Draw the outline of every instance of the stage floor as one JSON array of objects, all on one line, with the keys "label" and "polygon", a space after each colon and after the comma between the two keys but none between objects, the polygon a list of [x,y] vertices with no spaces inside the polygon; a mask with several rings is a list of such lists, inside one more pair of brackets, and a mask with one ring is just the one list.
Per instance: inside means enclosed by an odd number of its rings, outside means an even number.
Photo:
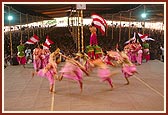
[{"label": "stage floor", "polygon": [[[165,98],[166,94],[164,94],[166,87],[165,83],[166,77],[164,69],[164,63],[158,60],[150,60],[150,61],[139,66],[136,67],[139,73],[129,78],[130,84],[125,86],[126,80],[122,77],[122,73],[117,74],[116,76],[112,78],[114,83],[114,87],[112,91],[107,83],[108,82],[101,82],[98,76],[97,77],[96,69],[91,73],[89,77],[84,76],[83,81],[83,92],[81,93],[77,82],[73,81],[64,77],[62,81],[55,81],[55,94],[49,94],[49,83],[47,79],[35,76],[32,80],[33,64],[27,64],[25,69],[22,65],[13,66],[9,66],[3,70],[2,82],[3,102],[2,108],[2,112],[10,113],[21,112],[27,113],[36,112],[59,112],[64,112],[68,113],[73,112],[81,113],[100,112],[105,113],[103,112],[117,113],[133,112],[137,113],[142,112],[165,112]],[[58,67],[59,70],[64,64],[64,61]],[[115,69],[121,69],[119,68],[113,68]]]}]

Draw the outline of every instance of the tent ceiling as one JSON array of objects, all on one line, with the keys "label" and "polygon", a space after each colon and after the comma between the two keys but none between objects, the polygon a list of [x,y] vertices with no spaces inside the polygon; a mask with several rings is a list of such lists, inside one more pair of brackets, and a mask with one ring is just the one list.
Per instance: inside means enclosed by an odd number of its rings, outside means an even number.
[{"label": "tent ceiling", "polygon": [[[9,12],[8,6],[10,6],[11,7],[10,14],[16,14],[18,18],[18,21],[16,21],[12,24],[16,24],[20,23],[24,24],[28,22],[39,21],[43,19],[43,20],[56,18],[57,17],[72,16],[72,12],[71,11],[76,9],[76,4],[6,4],[4,5],[8,7],[4,7],[4,15],[7,16]],[[84,14],[83,15],[84,18],[90,17],[92,13],[96,13],[102,16],[106,19],[108,19],[112,20],[112,14],[113,16],[113,20],[124,20],[126,21],[133,20],[131,21],[136,20],[136,21],[140,20],[140,16],[143,11],[144,13],[144,5],[140,4],[86,4],[86,10],[83,11]],[[152,21],[163,21],[164,17],[164,4],[146,4],[145,7],[145,12],[149,14],[147,20]],[[26,15],[22,15],[24,14],[28,14],[29,16],[28,20],[26,20]],[[6,26],[7,24],[8,26],[8,21],[4,21]],[[131,9],[132,9],[131,12],[132,10],[131,15],[128,11]],[[20,13],[22,13],[21,16],[21,23],[20,20]],[[30,18],[29,20],[30,16],[34,16],[31,19]],[[121,12],[122,11],[127,11],[127,12]],[[120,11],[121,13],[121,16],[119,13]]]}]

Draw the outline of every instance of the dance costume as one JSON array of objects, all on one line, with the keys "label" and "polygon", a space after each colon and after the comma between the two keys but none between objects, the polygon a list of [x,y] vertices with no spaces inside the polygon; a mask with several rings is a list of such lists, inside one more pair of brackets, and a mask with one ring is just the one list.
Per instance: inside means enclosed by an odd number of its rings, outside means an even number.
[{"label": "dance costume", "polygon": [[143,55],[146,60],[146,62],[150,60],[150,55],[149,48],[149,44],[146,42],[144,42],[143,45]]},{"label": "dance costume", "polygon": [[71,61],[68,60],[64,66],[59,72],[64,75],[63,76],[63,77],[75,80],[76,81],[82,81],[83,72],[82,71],[78,66]]},{"label": "dance costume", "polygon": [[[52,85],[54,84],[54,75],[58,74],[57,73],[55,69],[54,69],[50,63],[48,63],[45,68],[41,69],[37,72],[37,76],[47,78],[49,81],[51,86]],[[57,64],[55,62],[55,68],[57,68]]]},{"label": "dance costume", "polygon": [[41,56],[40,58],[41,54],[41,49],[39,48],[35,48],[33,51],[33,65],[35,70],[38,71],[40,68],[41,70]]},{"label": "dance costume", "polygon": [[129,59],[127,55],[123,52],[121,52],[121,55],[123,59],[122,68],[122,72],[125,78],[127,78],[133,75],[137,70],[135,65],[133,64],[132,63]]},{"label": "dance costume", "polygon": [[19,63],[20,64],[25,65],[26,63],[26,59],[24,49],[25,51],[25,46],[24,45],[21,45],[17,46],[18,51],[17,56],[17,60]]}]

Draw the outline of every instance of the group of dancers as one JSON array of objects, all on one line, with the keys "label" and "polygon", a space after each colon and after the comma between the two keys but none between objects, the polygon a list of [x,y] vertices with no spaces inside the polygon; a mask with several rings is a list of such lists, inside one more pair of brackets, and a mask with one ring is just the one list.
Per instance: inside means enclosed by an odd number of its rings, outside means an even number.
[{"label": "group of dancers", "polygon": [[[103,53],[95,40],[97,40],[97,36],[95,32],[96,30],[94,26],[91,26],[90,29],[91,31],[90,44],[89,46],[94,52],[90,53],[90,48],[86,53],[82,52],[78,52],[75,57],[71,57],[67,56],[66,55],[61,53],[59,48],[58,48],[53,52],[52,53],[48,51],[48,53],[44,52],[46,51],[41,49],[43,48],[38,47],[33,50],[33,56],[34,62],[33,60],[34,70],[35,70],[32,74],[33,78],[35,76],[44,77],[48,79],[50,85],[49,92],[54,92],[53,87],[55,82],[53,81],[57,80],[60,81],[64,78],[75,80],[79,85],[81,93],[83,89],[83,76],[89,76],[95,67],[96,69],[97,67],[97,75],[103,83],[105,80],[109,85],[111,89],[112,89],[114,85],[113,82],[112,77],[121,72],[123,73],[123,77],[127,80],[126,85],[130,83],[128,79],[128,78],[136,73],[138,73],[136,67],[136,65],[132,63],[128,55],[127,54],[127,50],[121,51],[116,51],[110,50],[112,51],[107,51]],[[61,61],[61,57],[62,58],[66,59],[64,66],[58,71],[58,65]],[[121,67],[121,71],[113,69],[118,66]],[[99,52],[94,51],[95,50],[97,50],[97,48]],[[111,69],[110,67],[112,67],[112,71]]]},{"label": "group of dancers", "polygon": [[[103,83],[105,80],[109,85],[111,89],[115,86],[114,85],[112,78],[117,75],[115,74],[122,73],[123,78],[124,77],[126,81],[126,85],[130,84],[129,79],[129,77],[134,75],[137,71],[136,65],[140,65],[142,64],[143,54],[144,53],[146,57],[145,58],[147,62],[149,59],[149,45],[144,42],[144,46],[143,46],[138,42],[133,41],[135,40],[131,40],[128,44],[124,46],[124,51],[119,51],[116,46],[115,50],[106,51],[102,51],[101,47],[98,44],[97,40],[96,27],[95,28],[93,24],[89,27],[91,34],[90,39],[90,43],[86,48],[86,53],[84,52],[78,52],[74,57],[66,56],[67,55],[61,53],[59,48],[57,48],[54,52],[50,52],[50,50],[48,49],[44,49],[41,45],[37,45],[37,46],[33,51],[33,64],[34,70],[32,73],[32,77],[37,76],[47,78],[49,82],[49,87],[50,85],[49,91],[50,93],[54,92],[54,86],[55,80],[61,81],[64,78],[75,80],[79,85],[81,93],[83,89],[83,77],[85,76],[89,76],[94,69],[96,68],[97,72],[97,75]],[[61,62],[62,58],[64,58],[65,62],[62,68],[59,68],[59,72],[58,70],[58,66]],[[121,69],[122,70],[115,69],[115,67],[120,67]],[[19,48],[23,49],[22,47]]]},{"label": "group of dancers", "polygon": [[136,63],[136,65],[141,65],[143,60],[145,59],[147,63],[150,59],[149,45],[145,40],[141,46],[140,42],[135,42],[135,40],[132,40],[131,42],[124,46],[124,50],[128,56],[130,61],[134,63]]},{"label": "group of dancers", "polygon": [[[124,51],[120,52],[114,51],[107,51],[105,55],[99,58],[91,58],[85,53],[76,53],[76,56],[74,57],[69,57],[61,53],[59,48],[57,48],[52,54],[51,52],[49,56],[48,63],[42,68],[37,68],[39,63],[39,61],[34,61],[34,71],[32,74],[33,78],[35,76],[44,77],[48,79],[49,81],[50,87],[49,91],[52,92],[53,92],[54,80],[56,80],[60,81],[64,78],[66,78],[74,80],[78,83],[81,91],[82,93],[83,87],[83,78],[84,74],[87,76],[89,76],[91,72],[92,72],[94,68],[97,68],[97,74],[99,77],[101,81],[107,81],[111,88],[113,88],[113,82],[112,77],[121,72],[116,69],[114,69],[111,71],[110,67],[115,67],[117,66],[113,63],[116,62],[121,66],[121,70],[125,79],[127,80],[127,84],[128,86],[129,82],[128,78],[137,72],[136,66],[130,61],[128,57]],[[58,65],[61,61],[61,59],[63,56],[66,60],[64,65],[58,72]],[[38,54],[33,53],[33,55],[37,55]]]}]

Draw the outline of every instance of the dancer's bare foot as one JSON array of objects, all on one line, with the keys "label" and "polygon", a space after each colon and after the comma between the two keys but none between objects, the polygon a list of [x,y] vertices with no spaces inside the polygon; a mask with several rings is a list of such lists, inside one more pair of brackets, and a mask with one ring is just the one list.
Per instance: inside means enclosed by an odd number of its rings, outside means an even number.
[{"label": "dancer's bare foot", "polygon": [[53,89],[51,87],[49,91],[51,94],[53,91]]},{"label": "dancer's bare foot", "polygon": [[129,81],[127,77],[125,77],[125,78],[127,82],[125,85],[129,85]]},{"label": "dancer's bare foot", "polygon": [[125,84],[125,85],[129,85],[129,82],[128,82],[126,83]]},{"label": "dancer's bare foot", "polygon": [[33,71],[32,74],[32,78],[33,78],[35,73]]},{"label": "dancer's bare foot", "polygon": [[53,92],[53,86],[55,85],[51,84],[50,87],[49,91],[52,92]]},{"label": "dancer's bare foot", "polygon": [[49,91],[49,94],[55,94],[57,92],[54,91],[50,92],[52,91]]},{"label": "dancer's bare foot", "polygon": [[83,88],[83,84],[80,80],[79,83],[80,87],[80,91],[82,94]]},{"label": "dancer's bare foot", "polygon": [[60,82],[63,78],[63,75],[62,75],[58,77],[58,79]]},{"label": "dancer's bare foot", "polygon": [[112,84],[110,84],[111,88],[111,91],[114,87],[114,85]]}]

